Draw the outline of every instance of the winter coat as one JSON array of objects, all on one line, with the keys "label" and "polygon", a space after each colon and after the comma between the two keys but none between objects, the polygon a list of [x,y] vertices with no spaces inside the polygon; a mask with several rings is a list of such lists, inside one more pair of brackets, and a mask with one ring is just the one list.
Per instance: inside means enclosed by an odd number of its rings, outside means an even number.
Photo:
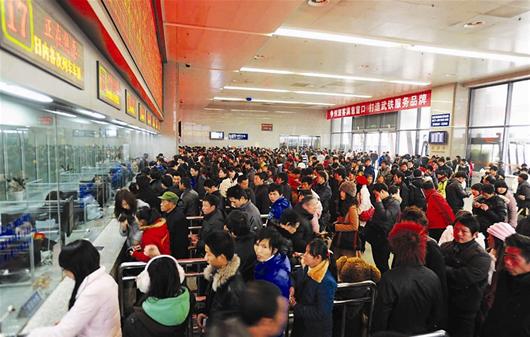
[{"label": "winter coat", "polygon": [[204,198],[204,196],[206,193],[204,187],[204,183],[206,180],[206,178],[204,176],[200,175],[199,176],[191,178],[191,187],[197,192],[200,199]]},{"label": "winter coat", "polygon": [[359,231],[359,217],[358,210],[356,205],[351,205],[348,210],[344,217],[339,217],[335,225],[336,237],[335,245],[339,248],[353,250],[360,250],[360,244],[358,235]]},{"label": "winter coat", "polygon": [[[515,196],[517,201],[517,203],[519,208],[530,208],[530,182],[528,181],[524,181],[518,185]],[[524,196],[525,198],[524,200],[520,200],[519,196]]]},{"label": "winter coat", "polygon": [[280,253],[277,253],[268,260],[264,262],[257,262],[255,269],[254,278],[256,280],[264,280],[274,284],[279,288],[283,296],[287,299],[289,298],[289,290],[291,285],[291,281],[290,277],[291,273],[291,265],[287,256]]},{"label": "winter coat", "polygon": [[442,315],[440,324],[441,328],[445,328],[447,323],[447,306],[448,294],[447,281],[445,260],[442,252],[440,247],[437,242],[433,238],[429,238],[427,242],[426,249],[426,253],[425,266],[434,272],[438,277],[440,281],[442,293]]},{"label": "winter coat", "polygon": [[495,300],[483,326],[482,337],[510,337],[514,336],[521,337],[530,337],[530,273],[514,276],[510,275],[506,270],[500,272],[496,290]]},{"label": "winter coat", "polygon": [[447,202],[453,211],[454,214],[463,209],[464,205],[464,199],[470,195],[465,192],[462,185],[458,180],[454,179],[446,188],[446,198]]},{"label": "winter coat", "polygon": [[252,232],[256,232],[262,228],[263,224],[261,220],[260,213],[258,209],[252,202],[248,201],[248,202],[240,207],[239,210],[247,214],[249,221],[250,225],[250,229]]},{"label": "winter coat", "polygon": [[137,195],[137,198],[140,199],[149,204],[150,207],[155,209],[160,210],[160,200],[157,195],[150,186],[151,185],[143,185],[145,186],[140,186],[140,189]]},{"label": "winter coat", "polygon": [[201,228],[199,234],[199,242],[198,246],[201,251],[204,247],[204,241],[206,237],[210,234],[215,231],[224,231],[225,220],[224,216],[221,210],[216,208],[216,210],[210,214],[204,215]]},{"label": "winter coat", "polygon": [[507,214],[507,207],[505,201],[497,195],[495,195],[488,199],[482,197],[477,200],[480,203],[488,205],[488,210],[485,211],[480,208],[473,207],[473,214],[476,215],[481,227],[481,232],[485,234],[488,227],[495,223],[500,222],[505,222]]},{"label": "winter coat", "polygon": [[424,190],[427,203],[426,216],[428,220],[428,229],[445,229],[449,225],[453,223],[455,219],[453,212],[446,200],[439,193],[433,189]]},{"label": "winter coat", "polygon": [[221,182],[219,186],[219,190],[222,197],[226,198],[226,194],[228,189],[231,187],[236,185],[237,183],[237,181],[233,181],[228,177],[221,181]]},{"label": "winter coat", "polygon": [[142,250],[137,250],[133,252],[132,257],[138,261],[147,262],[150,260],[150,257],[144,254],[143,250],[145,246],[150,245],[156,245],[161,254],[166,255],[164,254],[171,255],[170,242],[170,236],[167,225],[166,220],[160,217],[155,223],[147,226],[139,227],[143,232],[142,238],[140,244]]},{"label": "winter coat", "polygon": [[291,186],[287,183],[283,183],[285,184],[281,184],[282,190],[282,194],[290,203],[292,200],[292,191]]},{"label": "winter coat", "polygon": [[448,306],[449,312],[454,311],[466,313],[475,313],[479,310],[482,298],[487,282],[491,259],[488,253],[474,240],[463,244],[453,241],[442,244],[441,248],[445,259],[448,291]]},{"label": "winter coat", "polygon": [[235,254],[225,267],[221,269],[217,269],[209,265],[205,268],[204,273],[205,279],[209,282],[206,292],[206,304],[203,312],[208,315],[207,326],[218,320],[223,320],[237,315],[239,308],[240,298],[244,289],[244,282],[241,275],[238,271],[240,263],[240,258]]},{"label": "winter coat", "polygon": [[375,306],[373,331],[393,331],[408,334],[421,334],[434,331],[439,327],[442,317],[442,291],[439,278],[433,271],[424,266],[397,266],[385,273],[378,284],[377,298]]},{"label": "winter coat", "polygon": [[256,200],[256,204],[255,204],[261,214],[266,214],[269,212],[270,204],[270,200],[268,196],[268,186],[264,184],[265,185],[256,186],[255,190]]},{"label": "winter coat", "polygon": [[186,189],[181,193],[180,199],[182,202],[183,213],[187,216],[198,216],[200,212],[200,202],[198,193],[194,190],[190,189]]},{"label": "winter coat", "polygon": [[118,297],[118,286],[112,277],[106,273],[104,266],[100,268],[88,275],[81,284],[76,295],[76,300],[74,304],[57,325],[53,326],[34,329],[29,335],[29,337],[59,337],[68,336],[91,337],[122,337]]},{"label": "winter coat", "polygon": [[178,259],[187,258],[191,257],[188,249],[189,243],[188,237],[189,233],[188,222],[181,208],[175,207],[173,210],[167,213],[162,213],[162,216],[166,219],[167,227],[169,232],[170,238],[171,255]]},{"label": "winter coat", "polygon": [[400,212],[400,205],[398,201],[390,196],[379,202],[375,202],[374,205],[375,211],[371,220],[366,224],[365,233],[366,238],[370,243],[375,244],[382,241],[386,241],[387,236],[390,231],[399,218]]},{"label": "winter coat", "polygon": [[293,330],[291,334],[292,337],[331,337],[332,333],[332,314],[334,295],[336,290],[337,284],[328,268],[322,282],[318,283],[307,275],[308,267],[298,269],[294,274],[294,280],[295,298],[297,303],[294,308],[294,319]]},{"label": "winter coat", "polygon": [[310,223],[304,219],[300,219],[299,225],[296,231],[292,234],[280,227],[277,228],[281,235],[291,243],[292,248],[293,252],[304,253],[307,245],[313,238],[313,232]]},{"label": "winter coat", "polygon": [[518,213],[517,204],[514,195],[509,191],[508,191],[503,195],[497,195],[506,202],[507,212],[506,222],[510,224],[511,226],[515,228],[517,227]]},{"label": "winter coat", "polygon": [[375,177],[375,170],[373,166],[371,165],[364,167],[364,176],[366,176],[371,175],[374,179]]},{"label": "winter coat", "polygon": [[323,183],[325,184],[316,184],[313,189],[318,195],[323,208],[323,212],[329,212],[330,202],[330,201],[332,197],[332,192],[330,187],[328,183]]},{"label": "winter coat", "polygon": [[268,217],[269,221],[273,221],[274,222],[279,223],[279,220],[282,214],[285,209],[291,208],[291,204],[289,202],[286,198],[282,196],[271,205],[269,215]]},{"label": "winter coat", "polygon": [[253,280],[255,267],[257,260],[254,248],[255,238],[255,233],[250,233],[246,235],[235,237],[235,252],[240,260],[239,271],[245,283],[246,282]]},{"label": "winter coat", "polygon": [[[135,307],[133,313],[128,316],[124,323],[123,332],[123,337],[186,337],[186,333],[188,320],[193,312],[194,297],[184,286],[180,294],[172,298],[164,299],[148,298],[141,307]],[[174,324],[168,324],[167,319],[175,320]],[[147,301],[151,301],[147,307],[145,305]]]},{"label": "winter coat", "polygon": [[401,201],[400,206],[401,210],[404,210],[408,205],[409,207],[409,195],[410,193],[409,188],[405,182],[403,182],[399,185],[395,185],[399,188],[400,192]]},{"label": "winter coat", "polygon": [[411,206],[416,206],[421,209],[425,211],[426,205],[426,201],[425,196],[422,190],[422,185],[423,179],[421,178],[415,178],[410,181],[408,188],[409,186],[409,200],[408,205]]}]

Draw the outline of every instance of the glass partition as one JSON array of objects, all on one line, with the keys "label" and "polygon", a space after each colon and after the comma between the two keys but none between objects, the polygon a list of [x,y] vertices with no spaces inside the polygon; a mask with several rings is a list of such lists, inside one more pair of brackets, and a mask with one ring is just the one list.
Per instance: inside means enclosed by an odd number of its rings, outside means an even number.
[{"label": "glass partition", "polygon": [[[151,147],[155,137],[109,124],[98,124],[79,117],[73,118],[54,115],[43,110],[41,106],[30,104],[0,94],[1,109],[0,122],[0,296],[0,312],[5,313],[9,304],[18,309],[30,299],[39,305],[54,289],[63,276],[57,262],[57,255],[62,245],[76,239],[87,238],[93,240],[110,221],[108,207],[112,205],[115,191],[128,183],[133,175],[130,159],[137,157]],[[29,316],[11,314],[2,324],[0,332],[14,334],[22,328]]]}]

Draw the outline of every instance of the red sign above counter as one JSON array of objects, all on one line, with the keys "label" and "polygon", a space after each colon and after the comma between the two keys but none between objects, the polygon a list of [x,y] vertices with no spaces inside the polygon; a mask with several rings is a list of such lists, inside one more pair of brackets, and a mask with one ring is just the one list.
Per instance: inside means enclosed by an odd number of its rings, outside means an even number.
[{"label": "red sign above counter", "polygon": [[0,38],[0,46],[31,63],[74,85],[80,89],[84,89],[84,52],[83,45],[60,23],[45,11],[37,1],[25,0],[0,0],[1,31]]},{"label": "red sign above counter", "polygon": [[98,85],[98,98],[101,100],[118,109],[120,109],[121,101],[121,87],[119,79],[116,76],[112,75],[110,71],[98,61],[97,63]]},{"label": "red sign above counter", "polygon": [[352,104],[351,105],[334,108],[328,110],[326,115],[327,119],[334,119],[348,117],[352,117],[370,115],[392,112],[402,110],[425,107],[429,107],[431,104],[431,90],[419,92],[403,95],[376,100]]}]

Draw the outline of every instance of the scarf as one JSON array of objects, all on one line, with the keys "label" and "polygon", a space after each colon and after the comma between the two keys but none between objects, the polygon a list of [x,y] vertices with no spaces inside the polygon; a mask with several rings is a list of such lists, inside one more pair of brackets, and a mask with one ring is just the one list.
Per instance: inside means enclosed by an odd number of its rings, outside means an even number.
[{"label": "scarf", "polygon": [[312,279],[317,283],[321,283],[325,276],[329,266],[329,260],[326,259],[313,268],[310,267],[307,274]]}]

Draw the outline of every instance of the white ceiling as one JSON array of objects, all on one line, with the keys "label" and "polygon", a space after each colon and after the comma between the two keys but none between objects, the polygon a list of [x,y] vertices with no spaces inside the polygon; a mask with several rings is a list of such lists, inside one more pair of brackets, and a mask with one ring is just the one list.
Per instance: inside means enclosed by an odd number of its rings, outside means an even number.
[{"label": "white ceiling", "polygon": [[[429,87],[383,82],[347,81],[342,79],[245,72],[236,72],[240,67],[248,67],[287,70],[299,73],[304,72],[357,76],[393,80],[424,81],[436,86],[454,82],[464,82],[522,70],[530,69],[530,62],[517,63],[513,62],[425,53],[407,49],[349,44],[280,36],[263,36],[265,27],[285,27],[387,40],[409,44],[422,44],[438,47],[502,53],[530,57],[530,1],[428,1],[414,0],[388,1],[332,0],[324,7],[310,7],[306,2],[286,0],[288,14],[283,13],[286,19],[265,22],[256,10],[252,14],[260,18],[258,31],[252,31],[252,17],[245,17],[246,25],[230,27],[248,32],[247,39],[239,38],[241,52],[230,42],[229,59],[202,58],[200,64],[193,70],[194,61],[181,54],[175,61],[191,63],[192,70],[182,69],[179,80],[193,81],[207,89],[207,94],[189,104],[186,91],[182,92],[182,111],[193,112],[205,107],[221,107],[225,108],[283,110],[287,107],[325,109],[325,106],[318,106],[208,101],[215,96],[278,100],[288,100],[343,104],[367,99],[285,93],[257,92],[238,90],[222,90],[226,85],[279,89],[294,91],[314,91],[359,94],[376,97],[387,96],[414,90],[422,90]],[[205,16],[211,19],[201,23],[201,34],[217,33],[216,10],[210,10]],[[226,54],[225,45],[218,41],[207,52],[213,55]],[[472,28],[464,28],[465,22],[484,21],[483,25]],[[264,5],[262,0],[240,2],[241,6]],[[252,46],[244,46],[245,41],[251,42]],[[169,45],[167,49],[171,51],[174,46]]]}]

